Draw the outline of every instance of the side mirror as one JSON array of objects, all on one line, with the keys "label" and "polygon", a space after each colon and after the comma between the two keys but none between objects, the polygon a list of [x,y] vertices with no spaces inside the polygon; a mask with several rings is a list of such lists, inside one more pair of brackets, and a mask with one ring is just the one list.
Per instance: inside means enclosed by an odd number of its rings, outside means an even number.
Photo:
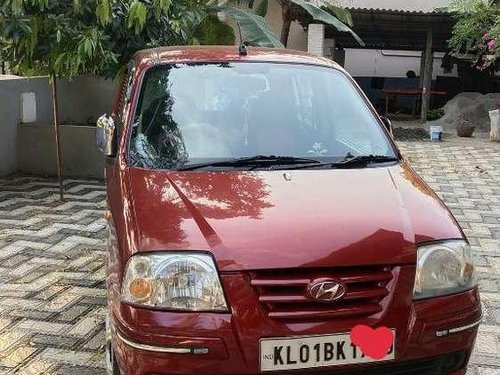
[{"label": "side mirror", "polygon": [[115,123],[112,117],[107,115],[103,115],[97,120],[96,129],[96,141],[98,149],[106,156],[113,157],[116,155],[117,141],[116,128]]},{"label": "side mirror", "polygon": [[384,116],[380,116],[381,119],[384,125],[390,134],[392,137],[393,135],[393,127],[392,123],[390,119]]}]

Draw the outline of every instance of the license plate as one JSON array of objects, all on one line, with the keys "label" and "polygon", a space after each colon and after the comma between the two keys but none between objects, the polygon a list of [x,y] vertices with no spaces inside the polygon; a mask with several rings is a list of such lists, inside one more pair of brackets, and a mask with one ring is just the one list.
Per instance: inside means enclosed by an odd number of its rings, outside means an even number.
[{"label": "license plate", "polygon": [[329,366],[335,366],[395,360],[394,342],[387,354],[383,359],[376,360],[364,355],[358,347],[351,343],[349,332],[341,334],[297,337],[288,339],[284,338],[260,339],[260,363],[261,371],[268,371],[302,369]]}]

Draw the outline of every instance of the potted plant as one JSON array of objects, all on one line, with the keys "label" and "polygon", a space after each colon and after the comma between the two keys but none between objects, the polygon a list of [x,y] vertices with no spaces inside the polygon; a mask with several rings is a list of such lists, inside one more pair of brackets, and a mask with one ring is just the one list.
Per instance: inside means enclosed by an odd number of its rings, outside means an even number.
[{"label": "potted plant", "polygon": [[457,135],[460,137],[470,137],[473,135],[475,128],[476,127],[469,122],[470,121],[465,120],[461,120],[459,124],[457,126]]}]

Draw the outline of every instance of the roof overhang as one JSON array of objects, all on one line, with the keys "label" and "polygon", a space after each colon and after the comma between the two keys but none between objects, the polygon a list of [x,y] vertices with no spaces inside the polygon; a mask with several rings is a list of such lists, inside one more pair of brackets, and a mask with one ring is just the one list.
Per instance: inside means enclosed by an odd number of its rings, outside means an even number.
[{"label": "roof overhang", "polygon": [[[398,10],[350,8],[354,24],[353,30],[357,33],[366,44],[366,48],[379,49],[408,50],[424,50],[425,48],[428,30],[432,30],[433,36],[433,51],[447,51],[447,42],[451,35],[453,24],[452,14],[441,11],[426,12]],[[362,48],[349,33],[338,32],[333,26],[326,25],[325,37],[336,39],[336,45],[345,48]],[[299,21],[304,25],[314,22],[309,15],[303,14]]]}]

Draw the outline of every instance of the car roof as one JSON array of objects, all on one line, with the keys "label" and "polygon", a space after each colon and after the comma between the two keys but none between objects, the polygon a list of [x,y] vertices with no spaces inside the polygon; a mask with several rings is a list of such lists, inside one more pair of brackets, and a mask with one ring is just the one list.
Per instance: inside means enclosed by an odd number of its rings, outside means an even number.
[{"label": "car roof", "polygon": [[288,49],[284,49],[256,47],[247,46],[247,55],[240,55],[237,46],[171,46],[142,50],[136,53],[134,57],[136,64],[167,63],[196,62],[214,62],[237,61],[264,62],[289,63],[308,64],[334,67],[341,68],[338,64],[331,60],[304,52]]}]

